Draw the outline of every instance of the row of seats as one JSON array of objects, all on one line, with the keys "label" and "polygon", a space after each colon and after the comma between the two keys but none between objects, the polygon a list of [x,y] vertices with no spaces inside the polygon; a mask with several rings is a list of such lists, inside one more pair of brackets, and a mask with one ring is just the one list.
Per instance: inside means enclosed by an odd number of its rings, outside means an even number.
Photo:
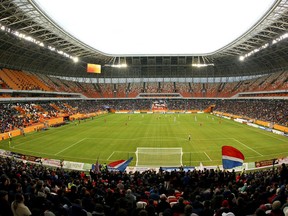
[{"label": "row of seats", "polygon": [[19,90],[35,90],[80,93],[90,98],[124,98],[126,97],[131,98],[135,97],[140,93],[179,93],[185,97],[230,97],[238,93],[245,92],[267,91],[276,90],[288,90],[288,72],[286,71],[275,73],[244,81],[234,82],[206,83],[163,82],[121,83],[114,84],[108,83],[84,83],[62,79],[41,74],[35,74],[27,72],[7,69],[0,69],[0,78],[3,88],[9,87],[10,89]]}]

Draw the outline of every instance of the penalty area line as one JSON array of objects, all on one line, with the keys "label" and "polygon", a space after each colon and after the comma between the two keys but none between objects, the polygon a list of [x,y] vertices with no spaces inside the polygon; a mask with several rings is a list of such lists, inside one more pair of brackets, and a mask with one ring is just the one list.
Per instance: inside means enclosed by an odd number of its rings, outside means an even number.
[{"label": "penalty area line", "polygon": [[209,160],[212,161],[212,160],[206,152],[204,152],[204,153]]},{"label": "penalty area line", "polygon": [[85,140],[87,138],[84,138],[80,140],[73,144],[72,144],[69,146],[54,154],[55,156],[58,155],[63,152],[72,147]]},{"label": "penalty area line", "polygon": [[261,156],[265,156],[263,155],[252,148],[246,145],[238,140],[234,138],[233,137],[234,140],[244,146],[257,154]]},{"label": "penalty area line", "polygon": [[115,152],[114,150],[107,159],[107,161],[112,157]]}]

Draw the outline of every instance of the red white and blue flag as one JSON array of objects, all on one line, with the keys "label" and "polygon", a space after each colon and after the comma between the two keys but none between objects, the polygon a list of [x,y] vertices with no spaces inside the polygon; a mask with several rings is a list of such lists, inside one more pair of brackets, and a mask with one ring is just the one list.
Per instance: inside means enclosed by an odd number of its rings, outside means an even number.
[{"label": "red white and blue flag", "polygon": [[131,157],[127,160],[120,160],[112,162],[108,164],[108,170],[111,171],[119,171],[123,172],[131,162],[133,159],[133,157]]},{"label": "red white and blue flag", "polygon": [[230,169],[235,167],[242,166],[244,159],[245,159],[243,154],[237,149],[231,146],[222,146],[222,160],[223,168],[226,169]]}]

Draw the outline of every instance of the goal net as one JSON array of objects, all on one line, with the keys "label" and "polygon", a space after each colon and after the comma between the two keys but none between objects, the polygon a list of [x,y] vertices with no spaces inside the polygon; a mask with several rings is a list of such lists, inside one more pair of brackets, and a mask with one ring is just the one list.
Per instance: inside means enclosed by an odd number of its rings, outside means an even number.
[{"label": "goal net", "polygon": [[182,154],[183,156],[182,148],[158,148],[139,147],[136,151],[136,166],[141,167],[166,167],[173,166],[171,167],[178,166],[182,166]]}]

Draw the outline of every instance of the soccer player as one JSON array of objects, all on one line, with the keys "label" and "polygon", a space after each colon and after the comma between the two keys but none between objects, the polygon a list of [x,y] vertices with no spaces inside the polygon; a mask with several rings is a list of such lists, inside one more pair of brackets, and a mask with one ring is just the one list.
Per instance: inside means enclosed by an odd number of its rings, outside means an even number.
[{"label": "soccer player", "polygon": [[9,142],[9,148],[10,148],[12,140],[12,135],[9,131],[8,134],[9,140],[8,144]]},{"label": "soccer player", "polygon": [[9,131],[8,133],[9,141],[12,141],[12,135]]},{"label": "soccer player", "polygon": [[188,140],[189,141],[191,141],[191,135],[189,133]]}]

